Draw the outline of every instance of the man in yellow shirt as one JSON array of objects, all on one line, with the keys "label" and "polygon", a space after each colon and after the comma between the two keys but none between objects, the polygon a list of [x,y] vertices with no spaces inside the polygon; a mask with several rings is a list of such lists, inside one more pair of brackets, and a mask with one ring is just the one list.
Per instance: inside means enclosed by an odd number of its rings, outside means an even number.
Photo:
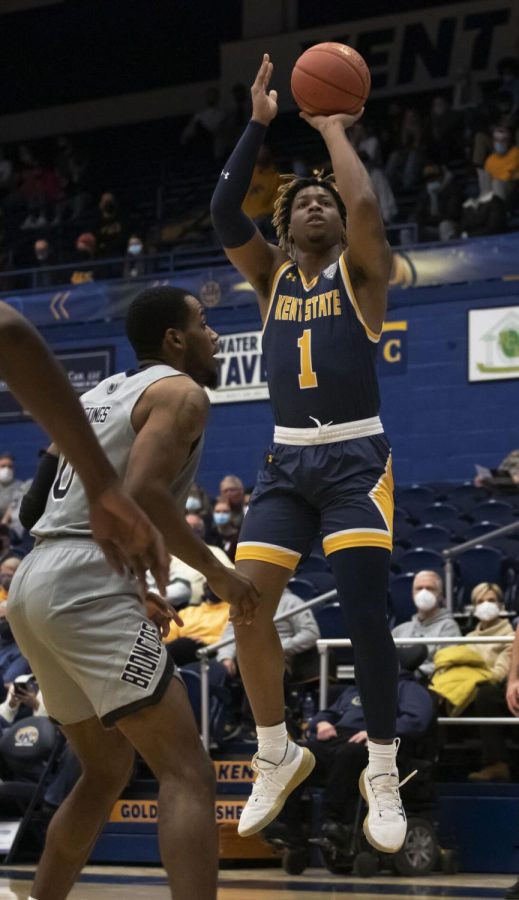
[{"label": "man in yellow shirt", "polygon": [[184,624],[180,627],[175,621],[171,619],[169,635],[164,639],[168,651],[178,666],[183,666],[189,663],[198,661],[197,652],[199,648],[219,641],[228,622],[229,616],[229,604],[219,599],[206,588],[204,598],[199,605],[185,607],[180,614]]},{"label": "man in yellow shirt", "polygon": [[512,144],[512,136],[509,128],[502,126],[496,126],[492,131],[493,145],[493,151],[485,161],[484,168],[492,180],[492,189],[494,193],[506,202],[510,199],[511,192],[518,186],[513,183],[519,181],[519,147]]}]

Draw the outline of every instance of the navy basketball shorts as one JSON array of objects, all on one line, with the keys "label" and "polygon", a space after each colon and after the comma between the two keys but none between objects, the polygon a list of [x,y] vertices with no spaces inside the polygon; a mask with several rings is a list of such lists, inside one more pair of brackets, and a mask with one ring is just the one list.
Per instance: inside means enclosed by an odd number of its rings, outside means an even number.
[{"label": "navy basketball shorts", "polygon": [[329,443],[296,446],[274,442],[267,453],[241,529],[235,560],[259,560],[294,570],[317,536],[322,535],[324,552],[327,556],[339,550],[360,547],[381,547],[391,552],[394,504],[390,446],[385,434],[379,434]]}]

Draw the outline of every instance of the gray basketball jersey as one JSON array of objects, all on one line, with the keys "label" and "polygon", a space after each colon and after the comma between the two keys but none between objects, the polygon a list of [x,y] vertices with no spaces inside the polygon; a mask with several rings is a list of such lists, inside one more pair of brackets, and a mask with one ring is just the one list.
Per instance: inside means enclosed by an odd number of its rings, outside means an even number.
[{"label": "gray basketball jersey", "polygon": [[[116,472],[122,480],[125,474],[130,452],[136,436],[131,423],[131,417],[135,404],[150,385],[164,378],[176,376],[187,377],[170,366],[157,364],[132,374],[120,373],[101,381],[96,387],[82,395],[81,401],[89,421],[99,441]],[[86,496],[80,479],[64,457],[60,456],[57,475],[50,491],[44,513],[36,523],[31,533],[38,537],[52,537],[66,534],[87,536],[91,534]],[[193,448],[182,470],[171,485],[171,491],[179,511],[183,512],[191,484],[195,477],[203,445],[203,435]]]}]

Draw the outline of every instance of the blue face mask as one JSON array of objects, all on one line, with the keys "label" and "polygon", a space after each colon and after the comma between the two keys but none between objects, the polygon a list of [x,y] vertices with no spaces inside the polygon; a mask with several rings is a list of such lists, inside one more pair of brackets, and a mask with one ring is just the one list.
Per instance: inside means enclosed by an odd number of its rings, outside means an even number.
[{"label": "blue face mask", "polygon": [[135,256],[140,254],[141,253],[143,248],[142,244],[138,243],[128,244],[128,253]]},{"label": "blue face mask", "polygon": [[192,496],[192,495],[187,498],[185,506],[185,510],[192,512],[196,512],[200,510],[202,505],[200,500],[196,496]]},{"label": "blue face mask", "polygon": [[494,151],[499,155],[505,155],[507,151],[507,145],[505,142],[501,141],[495,141],[494,144]]},{"label": "blue face mask", "polygon": [[213,516],[214,521],[216,526],[222,526],[230,523],[231,518],[231,514],[227,512],[215,512]]}]

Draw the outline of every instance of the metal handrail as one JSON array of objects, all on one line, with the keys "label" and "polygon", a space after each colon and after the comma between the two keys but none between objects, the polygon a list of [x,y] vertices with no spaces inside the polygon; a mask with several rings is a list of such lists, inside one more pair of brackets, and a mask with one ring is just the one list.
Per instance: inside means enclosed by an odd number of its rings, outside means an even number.
[{"label": "metal handrail", "polygon": [[454,573],[453,558],[474,547],[488,543],[496,538],[515,532],[519,530],[519,521],[517,521],[482,535],[477,538],[466,541],[451,548],[441,551],[445,561],[445,568],[444,572],[445,580],[445,596],[447,608],[451,613],[453,609],[454,581]]},{"label": "metal handrail", "polygon": [[[199,649],[196,654],[200,657],[201,691],[201,734],[204,747],[208,751],[210,743],[209,700],[209,657],[213,655],[220,649],[235,643],[235,638],[233,637]],[[274,624],[289,619],[305,610],[311,609],[338,596],[335,589],[319,596],[286,613],[279,614],[273,620]]]},{"label": "metal handrail", "polygon": [[[512,643],[515,639],[515,634],[509,635],[483,636],[470,637],[466,636],[440,636],[429,639],[418,637],[394,637],[393,640],[396,646],[423,645],[456,644],[488,644],[501,643],[505,644]],[[352,647],[351,639],[320,639],[316,642],[317,649],[320,656],[319,710],[326,708],[328,695],[328,652],[329,648]],[[446,720],[442,717],[437,720],[439,724],[450,724],[457,723],[470,724],[468,718],[458,717],[450,717]],[[482,720],[476,724],[495,724],[497,720],[492,718]],[[511,720],[519,723],[519,718]]]}]

